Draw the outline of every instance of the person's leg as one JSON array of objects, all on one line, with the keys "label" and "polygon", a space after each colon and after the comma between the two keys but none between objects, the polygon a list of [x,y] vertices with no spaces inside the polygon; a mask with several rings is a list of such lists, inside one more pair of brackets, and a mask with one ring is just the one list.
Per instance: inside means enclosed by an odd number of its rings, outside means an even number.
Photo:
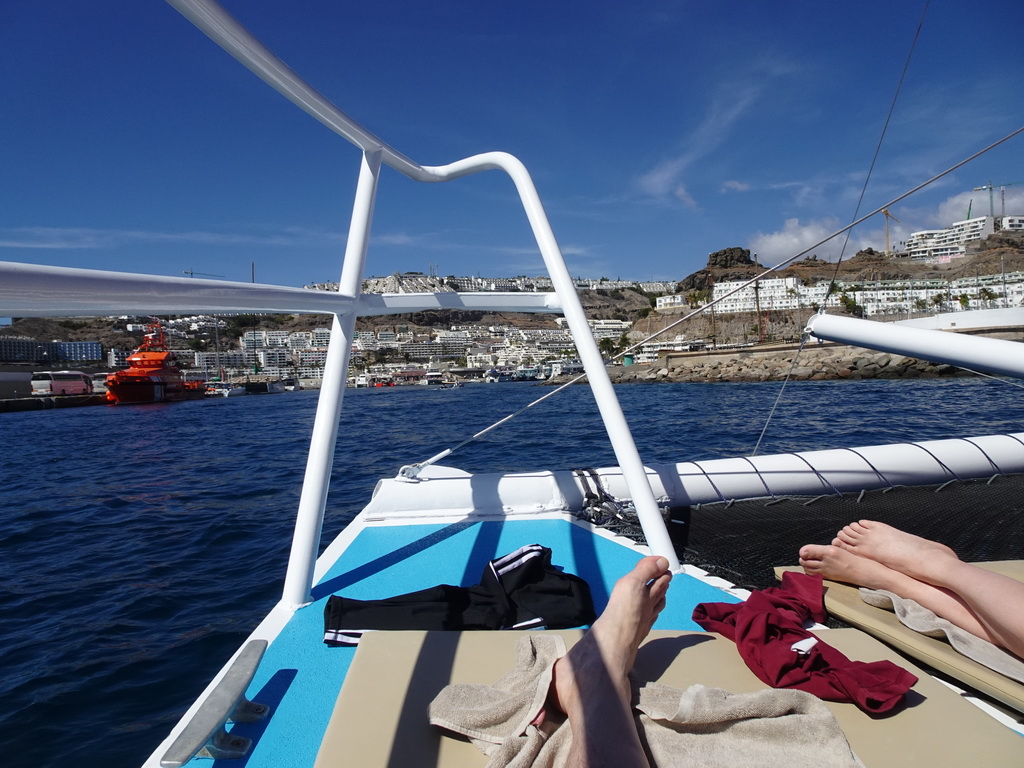
[{"label": "person's leg", "polygon": [[806,573],[820,575],[829,580],[843,582],[872,589],[885,590],[914,601],[954,624],[990,642],[997,642],[971,610],[954,593],[915,579],[868,558],[861,557],[834,545],[806,545],[800,549],[800,564]]},{"label": "person's leg", "polygon": [[665,604],[665,597],[671,577],[666,558],[646,557],[616,583],[605,610],[582,639],[557,661],[554,667],[554,694],[557,706],[566,714],[573,733],[573,744],[567,765],[578,768],[608,765],[623,768],[648,768],[649,764],[639,739],[632,712],[629,676],[639,647]]},{"label": "person's leg", "polygon": [[874,521],[863,520],[844,527],[837,536],[837,546],[860,557],[872,560],[917,580],[954,593],[967,606],[997,644],[1024,658],[1024,583],[962,561],[948,547]]}]

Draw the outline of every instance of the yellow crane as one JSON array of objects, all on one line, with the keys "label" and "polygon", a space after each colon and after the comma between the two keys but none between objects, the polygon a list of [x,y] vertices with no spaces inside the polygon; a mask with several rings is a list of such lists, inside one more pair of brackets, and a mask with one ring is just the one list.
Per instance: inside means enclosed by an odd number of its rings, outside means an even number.
[{"label": "yellow crane", "polygon": [[883,208],[882,211],[885,217],[886,247],[886,257],[889,258],[893,255],[890,248],[889,219],[891,219],[895,222],[899,223],[899,219],[891,215],[887,208]]}]

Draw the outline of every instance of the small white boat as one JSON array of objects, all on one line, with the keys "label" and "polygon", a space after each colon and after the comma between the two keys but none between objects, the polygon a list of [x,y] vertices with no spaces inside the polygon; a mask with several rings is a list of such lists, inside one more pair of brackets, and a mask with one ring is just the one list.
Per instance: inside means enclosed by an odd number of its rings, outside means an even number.
[{"label": "small white boat", "polygon": [[206,388],[205,397],[235,397],[248,394],[247,390],[241,384],[226,382],[208,382]]}]

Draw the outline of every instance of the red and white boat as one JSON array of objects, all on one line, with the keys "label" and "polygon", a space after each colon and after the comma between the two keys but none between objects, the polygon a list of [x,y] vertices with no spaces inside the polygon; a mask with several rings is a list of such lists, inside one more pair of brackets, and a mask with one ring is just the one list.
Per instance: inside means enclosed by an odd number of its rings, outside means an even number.
[{"label": "red and white boat", "polygon": [[205,392],[205,381],[186,381],[177,362],[167,345],[163,329],[157,322],[147,326],[143,343],[127,360],[129,367],[109,375],[106,381],[107,399],[115,403],[150,403],[204,398]]}]

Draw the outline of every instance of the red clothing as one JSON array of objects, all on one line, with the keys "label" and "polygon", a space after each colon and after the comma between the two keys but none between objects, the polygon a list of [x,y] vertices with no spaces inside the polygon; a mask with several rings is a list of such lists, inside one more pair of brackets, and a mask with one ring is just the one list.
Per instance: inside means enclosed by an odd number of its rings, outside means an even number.
[{"label": "red clothing", "polygon": [[802,627],[807,620],[824,621],[822,577],[785,571],[781,585],[753,593],[746,601],[738,604],[708,603],[696,605],[692,619],[706,630],[717,632],[734,641],[741,656],[754,674],[765,683],[777,688],[796,688],[833,701],[851,701],[864,711],[875,714],[887,712],[903,702],[906,692],[918,681],[915,676],[889,661],[862,662],[852,661],[820,639],[805,652],[794,650],[793,645],[801,641],[814,643],[814,636]]}]

